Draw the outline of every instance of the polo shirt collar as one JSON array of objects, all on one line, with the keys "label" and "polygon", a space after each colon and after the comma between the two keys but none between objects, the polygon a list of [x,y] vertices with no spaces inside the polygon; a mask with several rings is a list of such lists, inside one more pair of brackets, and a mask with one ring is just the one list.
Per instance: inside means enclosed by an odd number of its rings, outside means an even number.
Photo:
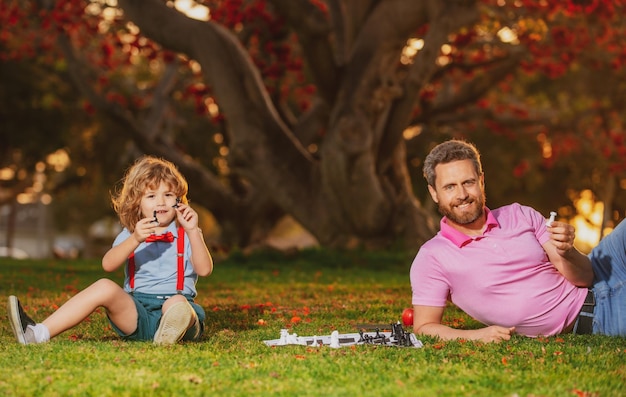
[{"label": "polo shirt collar", "polygon": [[[459,231],[451,226],[447,222],[447,217],[443,217],[440,222],[440,231],[441,235],[452,242],[460,248],[475,239],[481,238],[481,236],[477,237],[471,237]],[[485,231],[483,235],[495,227],[499,227],[499,224],[490,210],[485,206],[486,218],[486,227]]]}]

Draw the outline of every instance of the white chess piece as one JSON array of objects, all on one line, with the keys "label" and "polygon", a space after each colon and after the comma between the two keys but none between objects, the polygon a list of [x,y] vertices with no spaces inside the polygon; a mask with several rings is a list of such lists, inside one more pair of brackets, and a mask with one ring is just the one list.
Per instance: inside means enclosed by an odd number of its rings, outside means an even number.
[{"label": "white chess piece", "polygon": [[330,347],[333,348],[339,348],[341,347],[339,343],[339,334],[337,330],[336,330],[331,333]]},{"label": "white chess piece", "polygon": [[298,335],[295,333],[291,334],[290,333],[287,337],[287,344],[299,344],[298,339]]},{"label": "white chess piece", "polygon": [[554,223],[557,213],[555,211],[551,211],[550,213],[550,217],[548,221],[546,223],[547,226],[550,227],[552,223],[553,221]]},{"label": "white chess piece", "polygon": [[278,344],[279,345],[286,345],[287,343],[287,339],[289,335],[288,330],[286,329],[281,329],[280,332],[280,338]]}]

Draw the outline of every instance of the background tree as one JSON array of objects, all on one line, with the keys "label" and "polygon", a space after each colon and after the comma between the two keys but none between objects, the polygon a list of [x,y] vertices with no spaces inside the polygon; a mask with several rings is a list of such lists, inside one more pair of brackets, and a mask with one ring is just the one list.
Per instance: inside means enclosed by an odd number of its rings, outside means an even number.
[{"label": "background tree", "polygon": [[[622,3],[605,1],[527,2],[442,0],[420,1],[378,1],[232,0],[196,2],[210,9],[210,21],[193,20],[175,8],[178,3],[155,0],[120,0],[118,9],[103,1],[70,1],[11,3],[0,14],[12,31],[33,32],[32,49],[45,44],[50,58],[62,53],[64,69],[89,103],[84,109],[108,116],[98,132],[119,143],[129,138],[135,143],[116,158],[129,161],[139,150],[175,160],[192,184],[191,198],[212,212],[230,243],[245,245],[260,240],[282,215],[290,214],[326,246],[385,245],[398,240],[415,247],[434,233],[433,211],[418,204],[425,197],[420,168],[423,156],[433,144],[451,136],[466,137],[480,143],[486,159],[496,158],[500,164],[489,178],[488,192],[491,203],[508,202],[530,192],[542,209],[568,202],[563,187],[587,165],[567,159],[602,157],[602,148],[615,154],[586,173],[600,175],[609,169],[617,182],[622,176],[619,139],[623,134],[618,106],[606,111],[607,92],[599,89],[595,97],[586,96],[592,85],[577,83],[577,95],[572,95],[572,82],[589,81],[589,71],[610,71],[607,81],[618,76],[622,51],[616,45],[623,30]],[[592,125],[600,112],[605,112],[606,140],[588,145],[581,124]],[[585,117],[564,103],[594,104]],[[599,47],[584,37],[597,37],[597,31],[605,34]],[[593,181],[589,178],[576,178],[575,188]],[[561,184],[551,186],[552,195],[547,193],[554,174]],[[609,83],[617,97],[623,88]]]}]

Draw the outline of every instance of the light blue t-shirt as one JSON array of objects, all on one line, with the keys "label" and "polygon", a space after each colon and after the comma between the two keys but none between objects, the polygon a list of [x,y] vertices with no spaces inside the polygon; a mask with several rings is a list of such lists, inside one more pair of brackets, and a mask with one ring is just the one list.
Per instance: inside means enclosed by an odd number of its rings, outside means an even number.
[{"label": "light blue t-shirt", "polygon": [[[174,220],[163,233],[171,232],[174,236],[174,242],[142,242],[134,252],[135,264],[135,292],[160,295],[176,295],[177,273],[178,266],[177,257],[177,249],[178,229]],[[193,268],[191,261],[191,247],[188,236],[185,236],[184,247],[184,286],[182,294],[193,297],[197,296],[196,285],[198,277]],[[132,235],[125,227],[114,241],[113,246],[117,246]],[[130,278],[128,272],[128,265],[125,269],[124,291],[129,292],[133,291],[130,287]]]}]

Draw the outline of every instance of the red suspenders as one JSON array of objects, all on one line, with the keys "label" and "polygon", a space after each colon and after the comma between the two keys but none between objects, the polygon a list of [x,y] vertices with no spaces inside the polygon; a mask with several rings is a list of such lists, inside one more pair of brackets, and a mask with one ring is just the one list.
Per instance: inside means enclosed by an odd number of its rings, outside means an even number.
[{"label": "red suspenders", "polygon": [[[182,293],[184,286],[184,230],[182,227],[178,227],[177,250],[177,283],[176,287],[177,293]],[[129,255],[128,261],[128,268],[129,284],[131,291],[135,289],[135,265],[134,252]]]},{"label": "red suspenders", "polygon": [[184,235],[185,235],[183,227],[178,227],[177,250],[177,263],[178,267],[177,276],[177,292],[182,294],[184,287]]}]

